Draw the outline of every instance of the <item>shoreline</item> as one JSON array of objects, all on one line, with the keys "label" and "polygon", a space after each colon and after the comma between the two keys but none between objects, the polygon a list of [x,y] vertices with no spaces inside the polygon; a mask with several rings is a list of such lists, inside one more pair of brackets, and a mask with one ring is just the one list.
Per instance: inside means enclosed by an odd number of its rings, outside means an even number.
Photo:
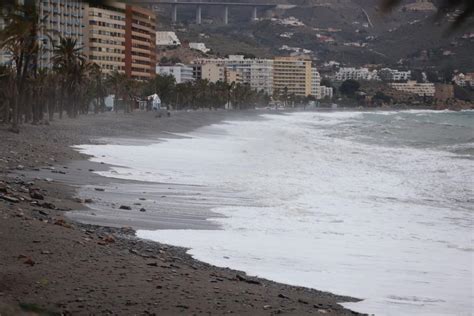
[{"label": "shoreline", "polygon": [[[85,200],[75,198],[75,185],[89,183],[93,177],[106,182],[104,177],[90,175],[100,164],[86,171],[76,166],[77,172],[82,174],[82,179],[75,178],[76,184],[58,182],[53,179],[71,175],[74,162],[86,161],[87,157],[68,147],[73,145],[94,143],[97,138],[131,137],[156,138],[169,133],[185,133],[200,127],[230,119],[256,119],[259,114],[279,112],[246,111],[241,112],[205,111],[174,113],[177,117],[156,119],[145,113],[136,113],[128,115],[108,113],[72,120],[57,121],[51,126],[26,126],[19,136],[0,130],[0,136],[7,139],[7,145],[2,150],[0,189],[3,195],[19,201],[0,199],[1,234],[0,238],[3,250],[0,259],[0,312],[15,314],[19,309],[19,303],[26,310],[103,314],[165,314],[210,312],[219,314],[229,311],[239,314],[265,315],[284,312],[297,315],[315,313],[335,315],[356,314],[336,303],[359,300],[305,288],[296,287],[248,277],[243,272],[214,267],[191,258],[184,249],[138,239],[131,228],[114,228],[82,224],[69,220],[65,212],[78,209],[83,212]],[[39,200],[32,198],[30,192],[37,192],[44,197]],[[183,131],[183,125],[189,128]]]}]

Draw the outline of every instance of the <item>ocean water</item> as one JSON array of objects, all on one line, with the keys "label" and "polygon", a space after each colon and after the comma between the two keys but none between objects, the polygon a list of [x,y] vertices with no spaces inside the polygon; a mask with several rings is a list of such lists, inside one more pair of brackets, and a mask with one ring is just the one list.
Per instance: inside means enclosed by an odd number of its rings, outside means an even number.
[{"label": "ocean water", "polygon": [[95,145],[81,146],[81,151],[96,156],[92,159],[117,165],[103,176],[191,185],[204,188],[201,199],[212,199],[212,188],[229,191],[228,202],[212,210],[223,215],[209,220],[219,224],[220,230],[177,230],[137,231],[139,237],[188,248],[193,257],[214,265],[242,270],[252,275],[290,284],[304,286],[360,298],[362,302],[342,304],[352,310],[380,315],[474,315],[474,112],[401,111],[397,112],[304,112],[287,114],[263,115],[262,120],[225,122],[202,128],[178,138],[161,140],[153,144]]}]

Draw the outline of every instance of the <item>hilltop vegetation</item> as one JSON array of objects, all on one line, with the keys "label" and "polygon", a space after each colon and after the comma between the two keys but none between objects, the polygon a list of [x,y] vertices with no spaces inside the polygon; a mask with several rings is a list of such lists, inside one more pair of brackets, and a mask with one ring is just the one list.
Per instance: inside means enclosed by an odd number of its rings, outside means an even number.
[{"label": "hilltop vegetation", "polygon": [[[243,51],[262,57],[277,55],[289,55],[293,51],[280,49],[285,45],[291,48],[299,48],[309,50],[313,58],[323,60],[337,60],[349,65],[378,64],[412,67],[449,67],[462,70],[474,70],[474,61],[470,55],[474,48],[474,37],[470,37],[469,24],[450,36],[445,36],[453,16],[434,23],[434,7],[430,2],[420,3],[413,1],[389,14],[383,14],[379,8],[377,0],[340,0],[336,1],[316,0],[302,0],[298,1],[255,1],[264,2],[292,3],[297,6],[260,12],[262,19],[256,23],[248,23],[249,9],[232,9],[230,13],[231,25],[225,26],[220,21],[221,13],[219,8],[203,10],[204,26],[193,25],[194,13],[193,9],[181,9],[180,18],[183,23],[176,28],[180,37],[186,40],[204,42],[219,56]],[[164,10],[160,16],[161,28],[167,29],[171,28],[168,11]],[[294,17],[304,25],[300,26],[281,25],[278,20]]]}]

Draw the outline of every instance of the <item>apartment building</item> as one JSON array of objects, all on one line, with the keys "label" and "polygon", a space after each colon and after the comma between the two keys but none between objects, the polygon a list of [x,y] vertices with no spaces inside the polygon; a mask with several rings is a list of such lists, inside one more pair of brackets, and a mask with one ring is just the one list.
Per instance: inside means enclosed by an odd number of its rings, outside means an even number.
[{"label": "apartment building", "polygon": [[409,93],[412,93],[422,97],[425,96],[429,97],[433,97],[435,94],[435,85],[432,83],[418,83],[415,81],[409,81],[405,83],[391,83],[390,86],[395,89],[401,91]]},{"label": "apartment building", "polygon": [[320,86],[318,88],[318,94],[317,98],[318,100],[327,98],[331,99],[333,98],[334,90],[332,87]]},{"label": "apartment building", "polygon": [[52,60],[54,52],[54,46],[58,44],[60,37],[71,38],[77,40],[77,47],[84,47],[86,43],[84,37],[85,21],[84,17],[85,13],[85,6],[82,1],[72,0],[38,0],[37,3],[39,18],[42,23],[43,27],[40,31],[39,37],[41,42],[39,60],[39,66],[42,68],[53,68]]},{"label": "apartment building", "polygon": [[312,68],[312,86],[311,95],[315,97],[317,98],[315,99],[320,99],[320,88],[321,78],[320,74],[316,68]]},{"label": "apartment building", "polygon": [[195,80],[193,76],[193,67],[182,64],[177,64],[173,66],[162,66],[158,65],[156,68],[156,74],[163,75],[169,75],[173,76],[178,84]]},{"label": "apartment building", "polygon": [[252,89],[260,91],[262,90],[266,93],[270,95],[273,93],[273,60],[269,59],[256,59],[246,58],[242,55],[229,55],[229,58],[202,58],[195,60],[195,64],[212,64],[222,66],[228,71],[234,71],[240,73],[241,82],[250,85]]},{"label": "apartment building", "polygon": [[373,79],[380,80],[381,80],[389,82],[394,82],[407,81],[411,79],[411,71],[400,71],[395,69],[387,68],[382,68],[377,72],[377,76]]},{"label": "apartment building", "polygon": [[160,31],[156,32],[156,46],[161,47],[176,47],[181,45],[181,43],[178,37],[175,32],[169,31]]},{"label": "apartment building", "polygon": [[312,93],[312,64],[310,60],[306,60],[295,57],[277,57],[274,59],[273,82],[273,90],[282,92],[286,90],[288,94],[294,94],[298,96],[306,97]]},{"label": "apartment building", "polygon": [[86,54],[89,60],[99,65],[105,73],[111,73],[115,71],[126,73],[131,78],[141,80],[145,80],[153,77],[156,72],[156,19],[154,13],[146,9],[121,3],[113,3],[106,6],[92,6],[86,5],[86,26],[85,30],[86,48]]},{"label": "apartment building", "polygon": [[193,75],[194,79],[199,80],[207,80],[210,82],[215,83],[219,81],[225,81],[225,68],[217,64],[206,63],[206,64],[192,64],[193,70]]},{"label": "apartment building", "polygon": [[271,95],[273,94],[273,72],[274,64],[273,60],[269,59],[255,59],[250,66],[250,81],[249,83],[252,89],[259,91],[264,91],[266,94]]},{"label": "apartment building", "polygon": [[375,71],[371,71],[367,68],[342,67],[338,71],[335,76],[335,80],[341,82],[345,81],[346,80],[358,80],[356,81],[365,80],[375,80],[377,76],[377,72]]},{"label": "apartment building", "polygon": [[464,87],[474,87],[474,72],[470,72],[472,73],[465,73],[467,74],[461,73],[460,73],[456,75],[453,77],[453,81],[458,85]]}]

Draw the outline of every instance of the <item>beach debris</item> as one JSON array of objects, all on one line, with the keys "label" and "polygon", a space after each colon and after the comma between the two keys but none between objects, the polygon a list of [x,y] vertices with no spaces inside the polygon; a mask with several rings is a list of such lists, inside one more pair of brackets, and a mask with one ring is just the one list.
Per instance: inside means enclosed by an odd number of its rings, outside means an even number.
[{"label": "beach debris", "polygon": [[49,216],[49,213],[46,212],[42,210],[38,209],[33,209],[33,211],[35,211],[39,213],[41,215],[45,216]]},{"label": "beach debris", "polygon": [[329,312],[327,310],[323,309],[318,309],[317,312],[322,314],[326,314]]},{"label": "beach debris", "polygon": [[189,306],[181,304],[177,304],[179,305],[176,305],[176,307],[185,309],[189,309]]},{"label": "beach debris", "polygon": [[298,299],[298,302],[304,304],[310,304],[308,302],[302,299]]},{"label": "beach debris", "polygon": [[280,293],[278,296],[279,298],[290,299],[289,297],[285,295]]},{"label": "beach debris", "polygon": [[54,222],[54,225],[61,226],[67,228],[71,228],[73,227],[64,220],[65,219],[59,219]]},{"label": "beach debris", "polygon": [[38,191],[40,190],[34,189],[30,189],[29,193],[31,198],[38,200],[44,200],[44,196]]},{"label": "beach debris", "polygon": [[141,212],[146,212],[146,209],[145,208],[141,208],[140,211]]},{"label": "beach debris", "polygon": [[25,259],[23,262],[23,263],[28,265],[33,266],[36,264],[34,260],[32,260],[32,258],[22,254],[18,256],[18,260]]},{"label": "beach debris", "polygon": [[94,188],[95,191],[104,192],[105,190],[106,189],[100,188]]},{"label": "beach debris", "polygon": [[85,198],[87,199],[84,199],[84,203],[89,204],[93,203],[93,200],[89,198]]},{"label": "beach debris", "polygon": [[149,266],[158,267],[158,263],[156,262],[152,262],[147,264]]},{"label": "beach debris", "polygon": [[19,203],[20,201],[20,200],[14,197],[9,196],[1,194],[0,197],[0,199],[2,199],[9,202],[14,203]]},{"label": "beach debris", "polygon": [[131,207],[130,206],[122,205],[119,207],[119,209],[124,210],[131,210]]},{"label": "beach debris", "polygon": [[49,202],[45,202],[41,203],[37,203],[38,206],[49,209],[54,209],[52,210],[56,209],[56,206],[53,204]]},{"label": "beach debris", "polygon": [[113,236],[109,235],[106,236],[106,237],[102,239],[105,243],[115,243],[115,238]]},{"label": "beach debris", "polygon": [[24,166],[20,164],[21,165],[19,165],[15,168],[18,170],[23,170],[26,168]]},{"label": "beach debris", "polygon": [[263,308],[265,310],[271,309],[271,305],[264,305]]},{"label": "beach debris", "polygon": [[245,282],[251,284],[261,285],[261,282],[260,282],[256,280],[250,279],[238,274],[237,273],[236,278],[240,281]]},{"label": "beach debris", "polygon": [[6,185],[4,183],[0,182],[0,193],[6,193],[4,194],[8,193],[8,189]]}]

